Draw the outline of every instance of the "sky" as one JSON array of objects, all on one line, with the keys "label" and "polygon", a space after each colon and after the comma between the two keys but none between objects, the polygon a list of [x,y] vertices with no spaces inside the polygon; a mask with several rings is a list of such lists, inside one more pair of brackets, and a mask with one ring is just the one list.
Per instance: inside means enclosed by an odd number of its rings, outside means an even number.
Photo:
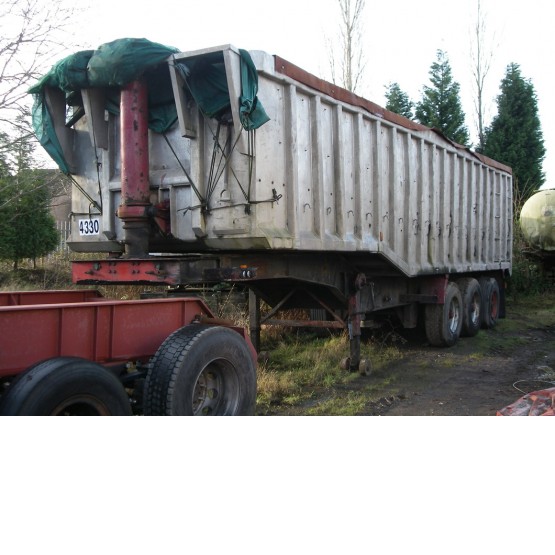
[{"label": "sky", "polygon": [[[260,0],[250,3],[225,0],[161,0],[145,3],[110,0],[73,0],[72,4],[83,8],[73,27],[77,46],[90,48],[121,37],[142,37],[186,51],[229,43],[248,50],[261,50],[278,55],[320,77],[330,79],[328,42],[336,43],[339,24],[337,0]],[[477,0],[397,0],[393,2],[366,0],[363,27],[363,43],[365,54],[365,81],[357,93],[381,105],[385,104],[385,85],[395,81],[414,100],[420,100],[423,86],[429,84],[429,70],[439,48],[445,51],[451,64],[454,80],[460,84],[463,107],[472,140],[476,139],[470,52],[472,27],[475,23]],[[551,2],[546,0],[480,0],[487,32],[488,50],[492,51],[492,65],[486,84],[486,125],[496,113],[495,99],[507,65],[514,62],[520,65],[523,78],[531,80],[537,94],[539,114],[547,153],[544,164],[548,184],[555,184],[555,103],[552,98],[554,80],[551,61],[555,54],[555,34],[552,27]],[[79,48],[68,42],[68,53]]]}]

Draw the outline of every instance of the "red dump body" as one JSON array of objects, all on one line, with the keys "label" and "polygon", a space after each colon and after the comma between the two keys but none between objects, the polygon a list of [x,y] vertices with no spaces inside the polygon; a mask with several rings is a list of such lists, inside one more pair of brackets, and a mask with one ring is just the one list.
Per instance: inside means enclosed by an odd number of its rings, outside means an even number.
[{"label": "red dump body", "polygon": [[167,336],[177,329],[198,320],[210,320],[214,316],[208,307],[201,299],[194,297],[124,301],[103,299],[98,292],[90,290],[68,291],[6,292],[0,293],[0,377],[15,375],[36,363],[49,358],[63,356],[76,356],[106,365],[129,361],[148,360],[156,351]]}]

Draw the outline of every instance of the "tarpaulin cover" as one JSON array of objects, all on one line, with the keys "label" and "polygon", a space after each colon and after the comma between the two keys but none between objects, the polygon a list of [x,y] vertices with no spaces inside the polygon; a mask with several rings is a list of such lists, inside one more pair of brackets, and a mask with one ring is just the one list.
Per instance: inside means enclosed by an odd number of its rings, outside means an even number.
[{"label": "tarpaulin cover", "polygon": [[[219,51],[181,62],[177,66],[180,70],[194,99],[206,117],[224,120],[230,117],[230,100],[224,62],[223,53]],[[269,118],[257,98],[258,86],[258,78],[256,69],[249,53],[245,50],[240,49],[241,67],[241,83],[242,91],[239,108],[241,123],[246,130],[256,129],[267,122]]]},{"label": "tarpaulin cover", "polygon": [[87,68],[89,61],[94,53],[94,50],[85,50],[73,54],[57,62],[47,74],[35,85],[28,92],[39,95],[45,86],[56,87],[69,94],[77,90],[90,87],[88,76]]},{"label": "tarpaulin cover", "polygon": [[[177,49],[139,38],[123,38],[102,45],[96,50],[88,50],[75,53],[56,63],[52,68],[29,92],[34,95],[33,124],[35,132],[41,144],[64,173],[69,173],[69,167],[64,158],[45,99],[45,87],[58,88],[64,92],[68,106],[78,106],[82,103],[80,89],[100,86],[106,90],[106,109],[115,114],[119,114],[119,91],[122,86],[143,76],[147,81],[149,110],[149,128],[155,132],[162,133],[172,127],[177,120],[177,114],[168,66],[164,63]],[[222,118],[231,109],[222,52],[213,54],[197,58],[192,67],[183,68],[187,83],[202,112],[209,117]],[[256,129],[269,119],[257,99],[258,83],[256,70],[248,52],[241,50],[241,72],[242,94],[240,100],[241,123],[245,129]]]},{"label": "tarpaulin cover", "polygon": [[44,87],[53,87],[58,88],[65,92],[68,105],[72,105],[75,98],[75,91],[89,87],[87,72],[87,65],[94,51],[86,50],[71,55],[56,63],[48,73],[35,85],[28,91],[34,95],[34,104],[32,112],[32,122],[37,138],[41,144],[57,164],[62,172],[69,173],[69,168],[64,158],[62,149],[59,143],[51,116],[47,108],[44,96]]},{"label": "tarpaulin cover", "polygon": [[265,123],[270,119],[259,101],[257,96],[258,90],[258,75],[254,64],[249,54],[246,50],[240,49],[241,61],[241,76],[242,94],[240,98],[240,105],[241,123],[246,130],[256,129]]}]

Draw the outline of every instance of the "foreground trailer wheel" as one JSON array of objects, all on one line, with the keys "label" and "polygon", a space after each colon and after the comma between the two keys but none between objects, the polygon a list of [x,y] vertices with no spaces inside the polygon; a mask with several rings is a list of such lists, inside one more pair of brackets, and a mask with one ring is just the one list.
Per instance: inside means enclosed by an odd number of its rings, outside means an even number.
[{"label": "foreground trailer wheel", "polygon": [[191,325],[180,329],[169,336],[160,347],[151,362],[145,384],[144,397],[144,415],[249,415],[254,413],[256,398],[256,368],[246,343],[238,333],[229,328],[197,325]]},{"label": "foreground trailer wheel", "polygon": [[96,415],[131,415],[131,411],[129,399],[120,381],[104,367],[84,359],[73,357],[59,357],[39,363],[17,377],[12,383],[0,401],[0,415],[50,416],[61,415],[91,416]]},{"label": "foreground trailer wheel", "polygon": [[472,337],[476,335],[480,329],[481,325],[482,297],[482,292],[479,282],[473,278],[463,278],[456,281],[460,290],[462,298],[463,314],[463,319],[461,332],[461,336]]},{"label": "foreground trailer wheel", "polygon": [[490,329],[495,326],[499,317],[500,305],[500,294],[499,285],[496,279],[492,277],[482,277],[479,281],[482,293],[483,303],[481,317],[481,324],[483,328]]},{"label": "foreground trailer wheel", "polygon": [[455,344],[460,335],[463,321],[463,303],[461,294],[458,287],[455,283],[451,282],[448,285],[445,297],[445,303],[442,305],[435,304],[426,306],[425,315],[425,327],[428,340],[432,346],[444,347],[448,347]]}]

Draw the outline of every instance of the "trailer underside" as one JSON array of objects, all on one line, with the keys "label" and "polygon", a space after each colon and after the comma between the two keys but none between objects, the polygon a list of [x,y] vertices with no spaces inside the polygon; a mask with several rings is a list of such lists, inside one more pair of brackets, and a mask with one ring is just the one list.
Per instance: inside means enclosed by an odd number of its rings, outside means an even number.
[{"label": "trailer underside", "polygon": [[[373,320],[388,315],[395,317],[404,328],[415,328],[419,323],[419,306],[440,307],[427,309],[430,314],[428,321],[449,316],[449,308],[444,308],[450,283],[459,280],[461,288],[466,288],[470,279],[475,290],[480,279],[487,280],[490,287],[495,283],[495,318],[504,316],[504,292],[503,282],[506,272],[499,270],[450,274],[447,270],[432,275],[406,276],[380,254],[342,253],[305,253],[253,252],[202,254],[171,257],[119,258],[74,262],[74,282],[84,284],[119,283],[144,283],[165,284],[186,292],[188,286],[227,283],[249,291],[249,315],[251,340],[256,350],[260,350],[260,333],[263,326],[309,327],[347,329],[350,337],[350,371],[356,371],[360,365],[360,342],[361,328],[372,325]],[[453,331],[446,327],[434,340],[440,344],[452,340],[445,337],[453,333],[458,334],[457,325]],[[299,319],[283,313],[292,309],[310,310],[308,318]],[[463,312],[472,310],[461,305],[459,309],[461,322]],[[484,284],[479,294],[489,297]],[[261,306],[267,307],[263,313]]]}]

